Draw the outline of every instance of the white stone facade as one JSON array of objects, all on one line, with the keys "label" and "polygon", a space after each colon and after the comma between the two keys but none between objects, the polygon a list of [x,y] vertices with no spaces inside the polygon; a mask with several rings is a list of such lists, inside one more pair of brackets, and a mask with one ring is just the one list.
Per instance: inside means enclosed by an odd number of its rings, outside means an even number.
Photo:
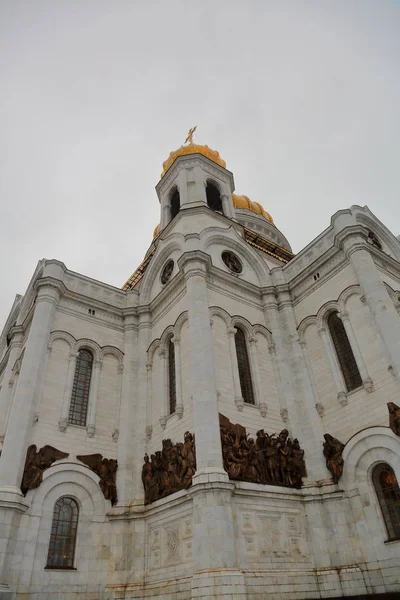
[{"label": "white stone facade", "polygon": [[[151,257],[142,278],[132,290],[126,292],[68,270],[61,261],[41,260],[24,296],[17,296],[0,340],[0,437],[3,446],[0,461],[0,598],[24,600],[114,600],[147,598],[169,600],[209,599],[240,600],[324,598],[400,591],[400,539],[390,542],[371,477],[372,468],[381,461],[390,464],[400,482],[400,439],[390,430],[387,402],[400,403],[400,241],[365,207],[354,206],[333,215],[330,226],[288,263],[246,242],[244,227],[258,231],[288,250],[288,243],[275,226],[245,210],[235,210],[230,199],[235,188],[232,174],[199,154],[179,157],[156,187],[161,203],[161,231],[148,252]],[[308,475],[301,490],[229,480],[223,467],[218,412],[243,425],[252,436],[262,427],[271,434],[286,427],[304,449]],[[163,438],[182,441],[186,430],[196,433],[197,470],[191,487],[145,506],[142,479],[143,454],[160,450]],[[73,570],[45,569],[55,502],[64,495],[75,499],[80,510]],[[89,348],[94,358],[86,426],[70,425],[68,415],[77,354],[81,348]],[[327,325],[327,318],[334,309],[341,315],[363,384],[350,393],[346,387]],[[41,485],[23,496],[20,489],[27,447],[50,445],[70,455],[46,469]],[[94,452],[118,461],[117,482],[118,502],[113,508],[100,491],[99,478],[76,457]],[[246,404],[242,398],[234,340],[236,325],[246,333],[256,404]],[[326,467],[321,445],[326,432],[345,443],[343,476],[335,486]],[[169,415],[166,355],[171,335],[175,350],[177,411]],[[208,209],[204,185],[211,179],[219,189],[224,214]],[[167,198],[175,185],[181,192],[181,209],[172,222]],[[232,274],[220,257],[228,249],[241,260],[242,273]],[[175,261],[170,281],[163,285],[159,277],[168,259]],[[370,242],[369,231],[379,239],[382,250]]]}]

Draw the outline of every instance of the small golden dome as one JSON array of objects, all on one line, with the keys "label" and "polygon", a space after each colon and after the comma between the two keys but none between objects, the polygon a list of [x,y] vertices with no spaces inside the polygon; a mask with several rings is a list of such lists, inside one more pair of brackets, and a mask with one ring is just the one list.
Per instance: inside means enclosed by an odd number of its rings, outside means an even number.
[{"label": "small golden dome", "polygon": [[160,232],[160,222],[155,228],[153,234],[153,238],[156,238],[157,236]]},{"label": "small golden dome", "polygon": [[262,216],[267,220],[272,223],[274,223],[272,216],[262,207],[259,203],[251,201],[248,197],[244,195],[240,195],[232,194],[233,204],[235,208],[240,209],[245,209]]},{"label": "small golden dome", "polygon": [[169,157],[163,164],[163,170],[161,174],[161,179],[167,171],[178,157],[193,154],[201,154],[210,160],[222,167],[226,169],[226,162],[222,159],[217,151],[210,149],[207,145],[190,144],[182,146],[177,150],[170,153]]}]

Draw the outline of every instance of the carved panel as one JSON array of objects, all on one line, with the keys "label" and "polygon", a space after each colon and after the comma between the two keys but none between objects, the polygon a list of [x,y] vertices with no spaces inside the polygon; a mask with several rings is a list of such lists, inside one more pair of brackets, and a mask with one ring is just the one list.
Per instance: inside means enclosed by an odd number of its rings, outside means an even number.
[{"label": "carved panel", "polygon": [[253,562],[259,560],[259,562],[283,559],[295,562],[308,560],[307,552],[307,543],[304,534],[300,514],[292,513],[286,513],[282,511],[250,511],[245,509],[241,511],[241,533],[243,537],[244,554]]},{"label": "carved panel", "polygon": [[175,565],[190,563],[193,559],[192,521],[190,517],[186,517],[163,524],[158,524],[150,529],[149,541],[150,569],[154,570]]}]

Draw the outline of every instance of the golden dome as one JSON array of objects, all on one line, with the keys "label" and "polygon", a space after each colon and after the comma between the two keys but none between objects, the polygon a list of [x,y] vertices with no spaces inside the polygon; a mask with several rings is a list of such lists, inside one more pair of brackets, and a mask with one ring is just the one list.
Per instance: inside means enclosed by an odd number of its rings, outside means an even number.
[{"label": "golden dome", "polygon": [[274,223],[272,216],[262,207],[259,203],[251,201],[248,197],[244,195],[240,195],[232,194],[233,204],[235,208],[240,209],[245,209],[262,216],[267,220],[272,223]]},{"label": "golden dome", "polygon": [[171,152],[167,160],[163,164],[163,170],[161,174],[161,179],[167,171],[178,157],[197,153],[201,154],[210,160],[222,167],[226,169],[226,162],[222,159],[217,151],[211,149],[206,145],[191,144],[181,146],[178,150]]},{"label": "golden dome", "polygon": [[157,236],[160,232],[160,222],[155,228],[153,234],[153,238],[156,238]]}]

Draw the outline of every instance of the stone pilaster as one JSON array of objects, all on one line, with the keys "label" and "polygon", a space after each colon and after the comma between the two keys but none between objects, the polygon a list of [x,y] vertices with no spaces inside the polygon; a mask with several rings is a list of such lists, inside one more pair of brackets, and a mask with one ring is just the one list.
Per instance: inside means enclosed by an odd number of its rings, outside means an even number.
[{"label": "stone pilaster", "polygon": [[[273,301],[264,300],[267,311],[267,316],[271,319],[267,324],[271,329],[279,359],[280,367],[288,381],[292,391],[286,390],[286,399],[292,436],[298,438],[305,452],[306,463],[308,468],[308,478],[312,480],[319,480],[327,478],[328,474],[325,465],[322,452],[322,444],[324,431],[319,417],[315,409],[316,400],[311,382],[307,371],[307,367],[297,331],[297,326],[290,293],[286,284],[279,280],[279,274],[276,289],[279,312],[276,312]],[[282,361],[287,361],[287,367],[283,366]]]},{"label": "stone pilaster", "polygon": [[24,468],[26,452],[30,439],[32,423],[42,371],[48,343],[51,325],[61,292],[61,283],[48,277],[37,281],[36,286],[38,293],[34,312],[20,372],[8,422],[0,465],[0,497],[3,490],[13,491],[20,496],[20,485]]},{"label": "stone pilaster", "polygon": [[337,241],[342,244],[344,250],[352,265],[362,292],[369,308],[390,362],[389,366],[397,376],[400,375],[400,318],[385,286],[379,274],[366,242],[367,231],[362,228],[358,231],[342,232],[337,237]]},{"label": "stone pilaster", "polygon": [[227,477],[222,465],[222,456],[217,399],[217,393],[213,360],[213,346],[209,310],[206,276],[208,267],[210,263],[210,257],[204,253],[195,251],[184,254],[179,260],[179,267],[183,270],[187,284],[188,314],[191,348],[192,370],[191,368],[192,384],[194,429],[196,436],[196,450],[197,472],[195,478],[201,477],[202,473],[210,473],[214,472]]},{"label": "stone pilaster", "polygon": [[[135,415],[134,394],[136,374],[137,358],[137,318],[133,311],[125,316],[124,327],[124,367],[122,375],[121,403],[119,417],[119,430],[117,452],[118,463],[117,478],[118,506],[128,506],[131,502],[133,491],[133,465],[134,457],[132,445],[132,432]],[[141,461],[136,456],[136,460]]]},{"label": "stone pilaster", "polygon": [[202,252],[195,251],[184,254],[178,261],[187,282],[188,312],[192,369],[193,418],[196,447],[197,470],[189,492],[193,499],[193,537],[196,572],[192,580],[192,598],[214,596],[216,588],[224,582],[226,598],[243,598],[245,593],[244,575],[236,569],[236,551],[232,505],[232,497],[233,485],[223,467],[219,423],[217,394],[213,358],[213,349],[207,290],[207,271],[210,264],[210,257]]},{"label": "stone pilaster", "polygon": [[5,433],[7,425],[12,395],[12,372],[15,364],[21,353],[23,332],[21,327],[13,327],[10,332],[11,339],[8,351],[9,353],[8,359],[3,379],[3,383],[0,392],[0,434],[1,440],[4,440]]},{"label": "stone pilaster", "polygon": [[88,437],[94,437],[96,429],[96,420],[97,404],[98,392],[100,377],[103,362],[100,360],[95,360],[93,370],[90,388],[89,397],[89,409],[87,423],[87,431]]}]

